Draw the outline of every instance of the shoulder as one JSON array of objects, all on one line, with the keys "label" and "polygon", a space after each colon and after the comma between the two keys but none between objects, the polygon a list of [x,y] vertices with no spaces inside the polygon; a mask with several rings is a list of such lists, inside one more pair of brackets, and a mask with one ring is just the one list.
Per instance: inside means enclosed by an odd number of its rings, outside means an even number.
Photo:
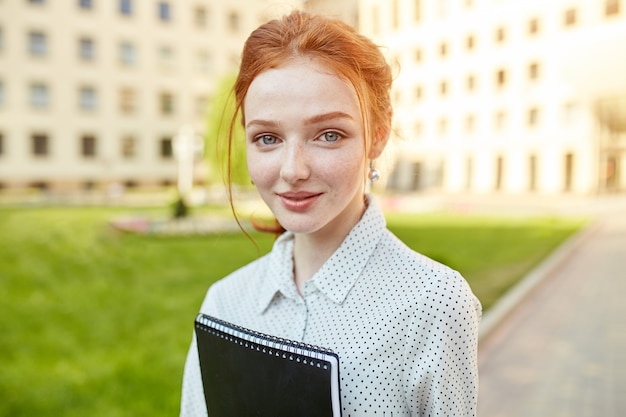
[{"label": "shoulder", "polygon": [[238,269],[211,285],[202,304],[201,311],[206,314],[216,315],[222,317],[230,307],[241,303],[249,303],[257,302],[255,296],[266,278],[263,272],[268,261],[268,254]]},{"label": "shoulder", "polygon": [[417,303],[424,307],[433,308],[436,312],[438,306],[449,307],[442,310],[447,310],[451,307],[457,306],[467,313],[481,315],[480,303],[472,291],[468,283],[459,272],[410,248],[387,229],[373,254],[370,267],[375,270],[374,275],[385,277],[386,284],[400,288],[405,295],[406,301],[410,303]]}]

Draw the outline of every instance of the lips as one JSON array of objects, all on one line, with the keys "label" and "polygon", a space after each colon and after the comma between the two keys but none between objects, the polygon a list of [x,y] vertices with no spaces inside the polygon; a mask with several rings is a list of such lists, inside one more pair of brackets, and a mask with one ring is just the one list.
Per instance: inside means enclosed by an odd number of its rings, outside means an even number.
[{"label": "lips", "polygon": [[287,192],[285,193],[279,193],[277,194],[279,197],[283,206],[287,209],[293,211],[304,211],[310,208],[318,199],[322,195],[321,193],[301,192]]}]

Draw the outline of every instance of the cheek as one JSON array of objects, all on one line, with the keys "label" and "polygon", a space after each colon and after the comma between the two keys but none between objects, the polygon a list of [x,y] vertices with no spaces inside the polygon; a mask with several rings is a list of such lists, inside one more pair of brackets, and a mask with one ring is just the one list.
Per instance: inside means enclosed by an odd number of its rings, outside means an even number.
[{"label": "cheek", "polygon": [[260,154],[252,150],[248,149],[247,156],[247,164],[249,175],[256,186],[261,186],[272,181],[272,176],[274,175],[275,167],[270,158],[266,155]]},{"label": "cheek", "polygon": [[337,188],[342,187],[352,188],[356,185],[363,184],[365,175],[364,164],[363,160],[358,158],[358,156],[350,156],[348,157],[333,161],[320,166],[321,171],[323,168],[325,178],[337,184]]}]

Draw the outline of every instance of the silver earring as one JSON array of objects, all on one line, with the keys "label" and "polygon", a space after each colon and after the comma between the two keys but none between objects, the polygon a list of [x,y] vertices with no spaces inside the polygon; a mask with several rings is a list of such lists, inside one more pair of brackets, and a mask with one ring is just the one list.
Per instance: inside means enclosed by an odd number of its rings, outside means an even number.
[{"label": "silver earring", "polygon": [[371,165],[368,174],[368,178],[372,183],[377,182],[380,178],[380,173],[377,169],[372,166]]}]

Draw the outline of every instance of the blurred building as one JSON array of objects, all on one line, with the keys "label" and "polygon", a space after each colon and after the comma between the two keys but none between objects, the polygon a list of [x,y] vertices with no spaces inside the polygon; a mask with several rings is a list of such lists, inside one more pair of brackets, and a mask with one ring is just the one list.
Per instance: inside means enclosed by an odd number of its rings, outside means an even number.
[{"label": "blurred building", "polygon": [[387,156],[388,176],[387,187],[398,190],[440,190],[444,192],[578,194],[626,190],[626,3],[622,0],[360,0],[359,23],[362,32],[375,38],[398,67],[394,93],[395,125],[394,151]]},{"label": "blurred building", "polygon": [[376,40],[396,65],[394,140],[382,161],[387,189],[411,192],[439,191],[443,192],[577,194],[626,190],[626,41],[626,0],[238,0],[234,2],[207,0],[0,0],[0,188],[83,189],[119,184],[126,186],[176,184],[176,137],[183,126],[203,135],[207,127],[206,112],[221,79],[235,71],[243,42],[253,28],[266,19],[299,7],[342,18]]},{"label": "blurred building", "polygon": [[359,0],[304,0],[304,8],[309,11],[340,19],[356,28],[358,27],[358,18]]},{"label": "blurred building", "polygon": [[206,110],[220,79],[236,70],[241,48],[250,31],[271,16],[283,14],[301,2],[293,0],[281,0],[277,6],[270,0],[239,0],[232,2],[216,0],[0,0],[0,188],[33,186],[42,189],[86,189],[118,183],[127,185],[174,184],[177,176],[174,139],[184,125],[202,134],[206,127]]}]

